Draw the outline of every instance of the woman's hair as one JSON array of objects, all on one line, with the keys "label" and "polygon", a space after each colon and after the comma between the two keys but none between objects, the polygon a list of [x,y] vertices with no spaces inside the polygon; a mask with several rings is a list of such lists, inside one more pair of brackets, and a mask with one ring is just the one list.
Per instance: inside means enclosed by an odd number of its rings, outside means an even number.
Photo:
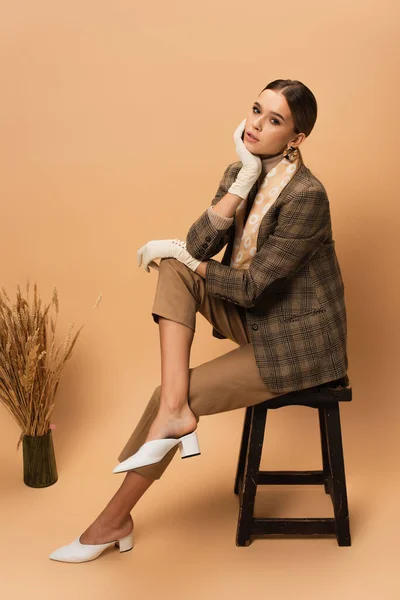
[{"label": "woman's hair", "polygon": [[283,79],[278,79],[269,83],[260,93],[266,89],[271,89],[282,93],[286,100],[290,109],[294,123],[294,130],[296,134],[303,133],[308,137],[314,126],[317,116],[317,102],[311,90],[301,82],[297,80]]}]

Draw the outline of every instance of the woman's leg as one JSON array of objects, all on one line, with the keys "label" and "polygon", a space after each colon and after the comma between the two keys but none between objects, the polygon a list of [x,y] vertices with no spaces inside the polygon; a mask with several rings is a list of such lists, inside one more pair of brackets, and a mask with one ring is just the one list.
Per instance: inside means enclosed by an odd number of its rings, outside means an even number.
[{"label": "woman's leg", "polygon": [[132,509],[141,497],[154,481],[141,475],[133,471],[129,471],[126,475],[120,487],[103,510],[91,525],[85,530],[80,539],[83,544],[99,544],[104,543],[124,537],[133,530],[133,520],[130,513]]},{"label": "woman's leg", "polygon": [[196,325],[196,311],[200,312],[236,343],[241,344],[249,341],[237,307],[232,303],[224,303],[217,298],[212,298],[206,293],[204,278],[190,270],[187,266],[174,258],[161,260],[152,314],[154,321],[159,324],[161,359],[161,392],[158,412],[151,425],[144,441],[169,437],[180,437],[197,429],[197,420],[188,403],[189,389],[189,372],[190,352]]},{"label": "woman's leg", "polygon": [[[154,438],[181,435],[196,428],[200,416],[232,410],[261,402],[280,395],[267,390],[260,376],[246,329],[236,305],[206,294],[204,279],[175,259],[162,259],[152,313],[154,321],[159,324],[161,355],[161,385],[156,387],[133,433],[118,457],[119,462],[135,453],[146,440]],[[129,533],[133,525],[130,511],[151,484],[161,476],[177,451],[176,446],[158,463],[126,472],[122,485],[99,516],[81,537],[82,543],[102,543]],[[189,370],[190,350],[194,335],[197,310],[222,333],[241,346],[224,355]]]},{"label": "woman's leg", "polygon": [[[164,339],[170,359],[170,369],[178,373],[182,371],[182,389],[187,395],[180,395],[176,402],[187,403],[198,423],[200,415],[213,414],[252,405],[280,395],[267,389],[261,378],[246,328],[237,305],[207,294],[204,279],[177,259],[161,259],[159,275],[152,313],[154,321],[162,326],[165,319],[174,320]],[[186,381],[190,347],[194,335],[185,334],[185,327],[195,331],[196,312],[200,312],[217,330],[240,346],[213,360],[188,370]],[[165,400],[163,386],[159,385],[155,389],[135,429],[118,457],[120,462],[135,453],[148,438],[153,424],[158,420],[159,428],[163,426],[160,414],[168,410],[163,407]],[[135,472],[151,479],[159,479],[178,449],[175,445],[159,463],[134,469]],[[182,344],[186,338],[186,348],[175,356],[175,345],[172,332],[177,332]],[[174,398],[173,393],[169,397],[173,402]],[[168,428],[164,422],[164,433]]]},{"label": "woman's leg", "polygon": [[190,351],[194,335],[194,330],[187,326],[175,321],[159,316],[159,327],[161,358],[161,392],[159,410],[157,415],[150,427],[145,441],[169,437],[179,437],[193,431],[197,428],[197,421],[188,404],[189,370]]},{"label": "woman's leg", "polygon": [[[197,428],[197,420],[188,405],[189,370],[190,350],[194,335],[194,322],[190,319],[190,326],[154,314],[154,319],[159,325],[161,360],[161,384],[155,392],[136,429],[136,443],[138,448],[149,439],[165,437],[169,435],[180,436]],[[122,484],[105,508],[81,536],[81,543],[98,544],[127,535],[133,527],[133,523],[130,511],[154,481],[150,472],[147,477],[134,471],[129,471],[126,475]],[[170,269],[171,265],[163,261],[157,288],[154,311],[161,297],[170,297],[171,281],[170,275],[165,281],[165,273]],[[193,299],[186,303],[181,296],[172,299],[183,309],[184,319],[190,316],[196,309]],[[166,306],[160,306],[162,313]]]},{"label": "woman's leg", "polygon": [[[141,437],[142,443],[150,439],[171,436],[181,436],[197,428],[197,420],[188,405],[189,369],[190,350],[194,335],[194,331],[185,325],[160,317],[159,322],[159,327],[161,354],[161,386],[162,392],[156,403],[157,407],[157,416],[152,412],[153,421],[147,432],[146,438]],[[133,471],[129,471],[126,476],[121,486],[99,516],[81,536],[81,543],[95,544],[125,536],[132,530],[133,524],[130,512],[135,505],[154,480]]]}]

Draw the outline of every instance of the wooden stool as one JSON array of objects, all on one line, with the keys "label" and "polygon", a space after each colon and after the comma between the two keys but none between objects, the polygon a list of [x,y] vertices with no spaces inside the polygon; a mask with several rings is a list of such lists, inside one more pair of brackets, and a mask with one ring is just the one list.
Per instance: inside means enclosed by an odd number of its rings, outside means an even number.
[{"label": "wooden stool", "polygon": [[[352,392],[348,376],[314,387],[288,393],[247,408],[246,409],[234,491],[239,497],[239,513],[236,538],[236,546],[249,546],[252,535],[262,536],[281,535],[317,535],[328,536],[335,535],[339,546],[351,546],[342,439],[339,410],[339,401],[352,401]],[[301,405],[318,409],[321,443],[323,471],[259,471],[268,408],[273,409],[291,405]],[[333,506],[334,518],[253,518],[257,486],[266,484],[317,484],[324,485],[325,492],[330,494]]]}]

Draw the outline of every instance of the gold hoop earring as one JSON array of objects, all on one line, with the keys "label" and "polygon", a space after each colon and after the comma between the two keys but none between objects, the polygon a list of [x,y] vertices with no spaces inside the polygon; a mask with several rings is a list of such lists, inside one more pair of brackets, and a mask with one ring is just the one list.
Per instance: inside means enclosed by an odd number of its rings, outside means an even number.
[{"label": "gold hoop earring", "polygon": [[284,158],[287,158],[290,162],[294,162],[298,157],[299,152],[298,152],[297,148],[293,146],[289,146],[286,150],[284,154]]}]

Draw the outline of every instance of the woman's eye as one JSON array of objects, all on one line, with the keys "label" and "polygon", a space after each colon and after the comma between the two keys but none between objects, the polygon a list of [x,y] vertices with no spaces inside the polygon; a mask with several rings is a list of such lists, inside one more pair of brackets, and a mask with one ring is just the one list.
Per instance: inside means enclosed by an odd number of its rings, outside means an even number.
[{"label": "woman's eye", "polygon": [[[280,123],[277,119],[273,118],[272,120],[271,118],[271,122],[274,122],[274,125],[280,125]],[[258,108],[259,107],[253,106],[252,108],[253,112],[256,111],[260,112]]]}]

